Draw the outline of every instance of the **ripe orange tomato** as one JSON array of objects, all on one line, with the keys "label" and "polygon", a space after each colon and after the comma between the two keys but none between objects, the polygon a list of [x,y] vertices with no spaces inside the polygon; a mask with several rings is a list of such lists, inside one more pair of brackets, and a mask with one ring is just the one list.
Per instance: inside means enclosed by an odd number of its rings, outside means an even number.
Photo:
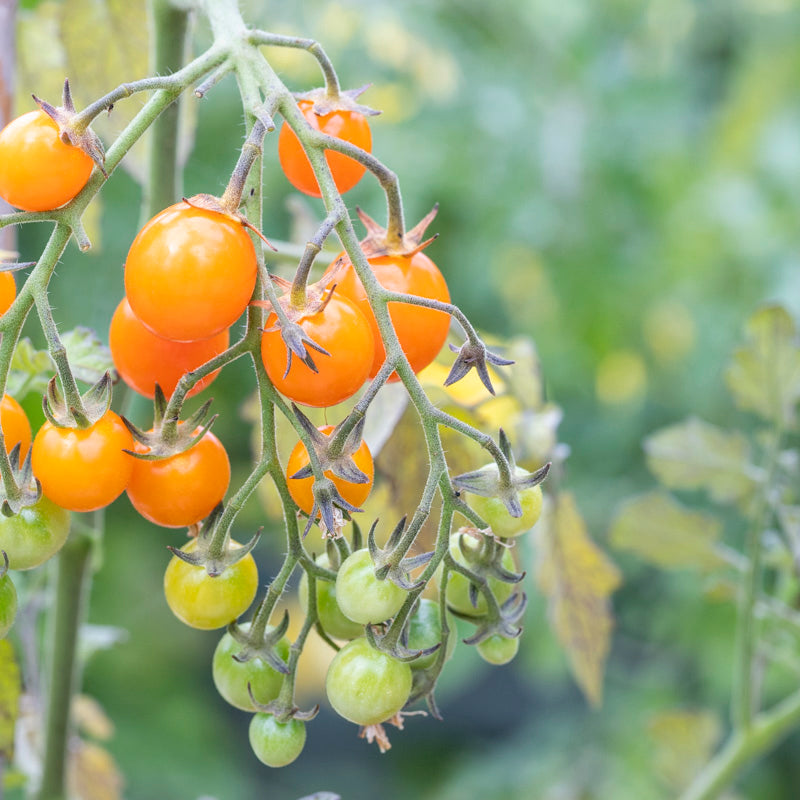
[{"label": "ripe orange tomato", "polygon": [[255,249],[247,232],[239,222],[220,213],[199,208],[181,202],[167,208],[151,219],[136,236],[128,253],[125,270],[125,285],[127,297],[134,314],[149,329],[163,338],[184,342],[200,340],[214,336],[232,325],[245,310],[255,286],[257,266]]},{"label": "ripe orange tomato", "polygon": [[[167,527],[180,527],[189,526],[203,520],[223,498],[228,487],[231,473],[229,460],[224,447],[216,436],[209,431],[193,446],[184,452],[159,460],[151,461],[136,459],[127,489],[129,499],[139,513],[153,523]],[[137,451],[143,449],[137,443]]]},{"label": "ripe orange tomato", "polygon": [[89,155],[78,148],[60,141],[57,123],[42,111],[36,110],[22,115],[11,122],[0,131],[0,196],[13,206],[26,211],[44,211],[56,209],[73,199],[87,183],[93,168],[93,162]]},{"label": "ripe orange tomato", "polygon": [[[344,110],[336,111],[321,116],[314,113],[312,100],[299,100],[298,105],[308,123],[315,129],[323,133],[349,142],[370,153],[372,142],[370,128],[365,116],[355,111]],[[278,147],[279,161],[286,177],[297,190],[314,197],[321,197],[319,186],[309,161],[298,138],[288,125],[284,123],[279,134]],[[331,170],[336,187],[341,194],[356,186],[366,170],[365,166],[341,153],[333,151],[326,151],[325,158]]]},{"label": "ripe orange tomato", "polygon": [[[418,372],[432,362],[446,341],[450,322],[450,316],[442,311],[401,303],[390,303],[388,307],[395,331],[414,372]],[[379,283],[388,290],[410,294],[449,303],[450,297],[446,281],[433,261],[420,251],[411,257],[394,255],[370,258],[369,263]],[[370,379],[378,373],[386,357],[376,320],[360,280],[344,252],[332,263],[337,264],[338,258],[346,258],[346,265],[337,278],[336,292],[352,301],[366,317],[371,327],[375,343],[374,357],[369,374]],[[395,372],[389,381],[399,380]]]},{"label": "ripe orange tomato", "polygon": [[16,286],[14,277],[12,272],[0,272],[0,315],[4,314],[10,307],[16,297]]},{"label": "ripe orange tomato", "polygon": [[[109,344],[115,367],[122,378],[133,389],[146,397],[153,398],[157,382],[167,397],[171,395],[182,376],[223,352],[229,344],[229,331],[226,329],[210,338],[191,342],[178,342],[160,337],[142,324],[132,311],[127,299],[123,297],[112,318],[109,333]],[[195,395],[212,382],[218,374],[219,369],[203,378],[187,393],[187,398]]]},{"label": "ripe orange tomato", "polygon": [[269,315],[261,341],[261,355],[267,374],[279,392],[298,403],[316,407],[329,407],[349,398],[361,387],[367,378],[373,358],[374,342],[370,326],[362,313],[347,299],[334,295],[323,309],[300,319],[299,324],[310,339],[330,353],[326,355],[310,350],[314,362],[319,372],[314,372],[296,356],[292,357],[291,368],[285,378],[287,350],[279,329],[269,330],[278,320],[275,314]]},{"label": "ripe orange tomato", "polygon": [[[373,485],[374,467],[372,456],[366,442],[362,441],[353,456],[353,460],[357,467],[369,477],[368,483],[353,483],[336,476],[330,471],[323,472],[325,476],[331,479],[344,499],[355,507],[360,507],[370,494]],[[311,513],[314,502],[312,490],[314,477],[295,479],[290,477],[309,464],[308,452],[302,441],[298,441],[291,453],[287,463],[286,473],[289,491],[297,506],[307,514]],[[335,427],[329,425],[318,428],[323,433],[329,436]]]},{"label": "ripe orange tomato", "polygon": [[57,505],[69,510],[82,512],[96,510],[109,504],[124,491],[130,479],[135,459],[122,450],[133,450],[134,439],[118,415],[110,410],[89,428],[59,428],[46,421],[34,439],[32,454],[33,474],[41,481],[43,494]]},{"label": "ripe orange tomato", "polygon": [[9,395],[3,395],[0,405],[0,421],[5,439],[5,448],[9,454],[17,443],[21,443],[20,454],[20,464],[23,462],[31,443],[32,434],[30,424],[24,411],[18,402]]}]

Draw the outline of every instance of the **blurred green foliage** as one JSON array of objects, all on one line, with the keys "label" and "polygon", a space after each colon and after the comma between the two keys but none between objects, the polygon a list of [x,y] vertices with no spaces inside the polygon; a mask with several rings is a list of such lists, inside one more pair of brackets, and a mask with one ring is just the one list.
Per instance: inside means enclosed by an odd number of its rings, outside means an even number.
[{"label": "blurred green foliage", "polygon": [[[566,410],[560,438],[573,446],[568,479],[596,537],[603,538],[617,500],[651,485],[639,444],[647,432],[693,414],[725,425],[735,414],[724,399],[723,370],[745,317],[762,299],[779,300],[800,313],[800,8],[790,0],[439,0],[270,3],[244,0],[243,13],[256,26],[320,39],[347,86],[374,84],[363,100],[385,112],[374,124],[375,152],[400,175],[410,222],[440,201],[439,239],[429,252],[447,277],[453,298],[479,327],[496,334],[529,333],[537,342],[549,394]],[[669,797],[669,738],[653,719],[676,709],[708,709],[725,718],[734,614],[727,605],[706,602],[700,575],[686,571],[665,575],[620,554],[626,584],[614,597],[617,626],[602,711],[589,711],[569,679],[538,599],[532,601],[520,655],[510,667],[489,669],[462,645],[445,673],[439,696],[445,722],[411,719],[386,757],[355,738],[352,727],[326,712],[309,727],[308,747],[298,764],[268,773],[248,752],[245,715],[229,708],[213,692],[209,661],[218,637],[184,629],[167,611],[160,588],[168,544],[182,539],[138,520],[123,498],[109,516],[104,565],[94,582],[91,622],[127,628],[128,642],[94,656],[86,673],[86,689],[100,700],[118,729],[109,746],[127,777],[127,798],[296,798],[322,788],[350,797],[510,800],[649,800]],[[87,324],[105,337],[112,312],[122,293],[122,261],[138,226],[138,187],[118,169],[102,193],[102,219],[88,256],[70,245],[50,290],[56,318],[64,329]],[[243,124],[231,78],[198,101],[196,145],[187,165],[185,193],[222,190],[242,140]],[[249,438],[238,412],[252,382],[245,365],[237,361],[215,382],[216,432],[232,452],[235,480],[249,468]],[[746,776],[742,794],[762,800],[792,800],[800,783],[800,736]],[[286,203],[291,191],[277,164],[275,135],[265,142],[265,234],[288,239],[297,220]],[[275,65],[288,85],[303,91],[318,82],[314,61],[301,53],[270,50]],[[380,219],[383,203],[377,186],[366,180],[346,198]],[[35,258],[48,234],[42,226],[25,226],[18,241],[24,259]],[[256,500],[240,516],[241,538],[264,521]],[[33,14],[58,15],[57,2],[22,3],[21,25]],[[685,727],[711,740],[715,724],[702,715]],[[276,530],[264,536],[276,559],[282,546]],[[261,548],[263,576],[275,565],[268,546]],[[21,61],[52,55],[55,49],[21,52]],[[148,405],[137,400],[131,414],[145,421]],[[315,216],[322,207],[302,200]]]}]

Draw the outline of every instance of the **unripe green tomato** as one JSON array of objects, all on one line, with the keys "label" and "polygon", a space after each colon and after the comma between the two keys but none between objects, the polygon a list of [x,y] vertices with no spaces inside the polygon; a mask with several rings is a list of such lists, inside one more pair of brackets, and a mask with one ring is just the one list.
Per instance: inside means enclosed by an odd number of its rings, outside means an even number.
[{"label": "unripe green tomato", "polygon": [[[246,711],[257,711],[248,692],[248,682],[257,703],[266,704],[278,697],[283,680],[283,676],[260,658],[252,658],[245,662],[238,662],[232,657],[243,649],[230,634],[226,633],[220,640],[213,655],[212,668],[213,680],[218,692],[229,704]],[[275,648],[278,655],[284,661],[288,661],[290,644],[287,638],[283,637]],[[243,631],[248,631],[251,623],[245,623],[240,626]]]},{"label": "unripe green tomato", "polygon": [[59,551],[68,537],[70,526],[70,512],[62,508],[44,496],[32,506],[25,507],[11,517],[0,516],[0,549],[5,551],[9,560],[9,568],[13,570],[26,570],[36,567],[46,561]]},{"label": "unripe green tomato", "polygon": [[355,622],[362,624],[383,622],[396,614],[400,609],[407,596],[407,592],[388,579],[378,580],[375,576],[373,562],[368,549],[364,548],[351,554],[341,565],[336,579],[336,597],[340,608],[346,617]]},{"label": "unripe green tomato", "polygon": [[495,665],[503,665],[509,663],[516,655],[519,649],[519,638],[510,639],[495,634],[489,637],[477,645],[478,652],[483,659],[490,664]]},{"label": "unripe green tomato", "polygon": [[17,595],[15,587],[7,572],[0,580],[0,638],[4,638],[8,633],[14,622],[17,610]]},{"label": "unripe green tomato", "polygon": [[329,702],[336,712],[353,723],[364,726],[377,724],[385,721],[400,711],[408,700],[412,686],[412,672],[409,665],[375,649],[364,637],[351,641],[338,652],[329,666],[326,679],[326,691]]},{"label": "unripe green tomato", "polygon": [[[344,615],[337,601],[335,583],[318,579],[315,584],[316,592],[316,600],[319,622],[328,635],[336,639],[352,639],[362,635],[364,631],[363,625],[353,621]],[[308,609],[308,580],[307,575],[304,571],[299,586],[299,597],[301,608],[305,614]],[[330,563],[327,554],[323,554],[316,559],[316,563],[325,568],[330,568]]]},{"label": "unripe green tomato", "polygon": [[[485,497],[467,492],[465,497],[468,504],[489,526],[495,535],[502,538],[516,537],[528,531],[538,520],[542,512],[543,498],[541,486],[537,485],[519,491],[519,499],[522,509],[522,515],[517,518],[511,515],[501,499],[496,497]],[[517,477],[528,473],[519,467],[515,469]],[[494,465],[490,466],[495,469]]]},{"label": "unripe green tomato", "polygon": [[274,767],[281,767],[292,763],[302,752],[306,739],[306,726],[301,720],[291,719],[284,723],[278,722],[272,714],[258,713],[252,717],[249,729],[249,739],[252,750],[258,759],[267,766]]},{"label": "unripe green tomato", "polygon": [[[423,598],[409,620],[408,637],[408,649],[412,651],[427,649],[439,643],[442,637],[442,628],[439,604],[427,598]],[[422,656],[408,663],[412,670],[424,670],[431,666],[438,658],[439,654],[438,650],[428,655]],[[448,621],[449,633],[446,652],[445,661],[450,658],[455,647],[457,634],[452,616],[448,614]]]},{"label": "unripe green tomato", "polygon": [[[446,594],[447,603],[455,610],[463,614],[471,616],[481,616],[487,613],[486,600],[482,593],[478,592],[477,606],[472,605],[469,592],[470,582],[466,577],[452,569],[449,573]],[[512,584],[500,580],[494,577],[488,577],[488,584],[500,605],[511,596],[514,588]],[[451,555],[457,562],[466,566],[470,566],[461,550],[459,533],[453,533],[450,538],[449,549]],[[502,557],[501,564],[506,570],[513,572],[515,568],[510,549],[506,549]]]}]

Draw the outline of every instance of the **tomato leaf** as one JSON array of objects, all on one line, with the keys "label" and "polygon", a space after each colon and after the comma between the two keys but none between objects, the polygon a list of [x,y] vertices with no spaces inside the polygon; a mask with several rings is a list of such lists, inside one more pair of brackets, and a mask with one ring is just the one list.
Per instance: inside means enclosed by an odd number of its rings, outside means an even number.
[{"label": "tomato leaf", "polygon": [[662,567],[696,567],[707,570],[725,566],[726,560],[715,547],[722,530],[722,523],[711,515],[686,509],[665,493],[655,491],[630,500],[622,506],[611,526],[610,541],[615,547],[635,553],[646,562]]},{"label": "tomato leaf", "polygon": [[19,669],[11,644],[6,640],[0,640],[0,757],[5,761],[10,761],[13,753],[14,731],[18,711],[21,686]]},{"label": "tomato leaf", "polygon": [[718,502],[744,502],[751,496],[757,485],[759,474],[750,462],[750,449],[747,439],[739,432],[729,432],[696,418],[691,418],[681,423],[662,429],[646,439],[644,445],[648,466],[657,478],[667,487],[673,489],[705,489]]},{"label": "tomato leaf", "polygon": [[114,759],[106,749],[92,742],[79,741],[71,752],[68,767],[68,783],[70,790],[70,795],[85,800],[121,800],[124,786],[124,779]]},{"label": "tomato leaf", "polygon": [[67,356],[73,373],[78,380],[90,384],[94,384],[99,381],[106,372],[113,370],[113,362],[109,348],[103,344],[95,332],[88,328],[78,327],[63,334],[61,338],[67,352]]},{"label": "tomato leaf", "polygon": [[23,338],[17,344],[12,359],[6,387],[6,392],[20,401],[29,393],[44,394],[55,367],[46,350],[36,350],[29,338]]},{"label": "tomato leaf", "polygon": [[736,403],[740,408],[754,412],[763,418],[787,427],[794,427],[796,420],[795,408],[800,397],[800,344],[794,321],[786,309],[776,306],[771,306],[760,310],[751,317],[746,327],[747,345],[737,350],[726,373],[726,381]]},{"label": "tomato leaf", "polygon": [[547,502],[545,512],[538,527],[539,561],[537,567],[537,578],[540,589],[548,599],[550,623],[566,652],[575,678],[590,704],[597,707],[601,704],[604,667],[609,650],[613,621],[609,597],[621,582],[619,570],[590,539],[583,520],[570,493],[562,493]]}]

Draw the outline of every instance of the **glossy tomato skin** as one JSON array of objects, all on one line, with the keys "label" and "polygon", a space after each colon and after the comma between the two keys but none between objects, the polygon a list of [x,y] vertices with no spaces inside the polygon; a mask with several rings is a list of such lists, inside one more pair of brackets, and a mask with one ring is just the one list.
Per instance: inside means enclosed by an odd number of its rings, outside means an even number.
[{"label": "glossy tomato skin", "polygon": [[503,665],[509,663],[516,655],[519,649],[519,638],[507,638],[494,634],[478,644],[477,649],[482,658],[488,663],[494,665]]},{"label": "glossy tomato skin", "polygon": [[[371,153],[372,141],[370,128],[365,116],[357,112],[344,110],[322,115],[315,114],[312,109],[313,103],[308,100],[299,100],[298,106],[311,127],[324,133],[351,143]],[[321,197],[319,186],[309,161],[298,138],[288,125],[284,122],[279,135],[278,148],[279,160],[285,175],[297,190],[314,197]],[[324,153],[338,191],[343,193],[354,187],[364,174],[367,167],[341,153],[328,150]]]},{"label": "glossy tomato skin", "polygon": [[242,224],[220,213],[194,207],[182,202],[167,208],[151,219],[138,233],[128,253],[125,270],[125,290],[132,312],[148,328],[161,337],[177,341],[196,341],[214,336],[232,325],[242,314],[250,300],[256,281],[256,255],[252,241]]},{"label": "glossy tomato skin", "polygon": [[278,722],[272,714],[262,713],[256,713],[251,720],[249,728],[249,739],[252,750],[258,759],[265,765],[276,768],[288,765],[297,759],[304,747],[306,739],[306,730],[305,723],[296,719],[290,719],[284,723]]},{"label": "glossy tomato skin", "polygon": [[[369,477],[368,483],[353,483],[336,476],[330,471],[323,472],[325,476],[331,479],[344,499],[356,507],[360,507],[370,494],[372,488],[374,475],[374,463],[367,444],[363,440],[353,456],[353,460],[357,467]],[[294,479],[290,477],[309,464],[308,450],[300,440],[293,449],[287,463],[286,473],[289,492],[299,508],[307,514],[311,513],[314,502],[313,491],[314,477]],[[329,425],[318,428],[323,433],[329,436],[335,427]]]},{"label": "glossy tomato skin", "polygon": [[[113,315],[109,331],[109,344],[115,368],[127,385],[143,396],[150,398],[154,397],[156,383],[161,387],[166,397],[170,397],[183,375],[201,366],[224,351],[229,345],[229,330],[225,329],[211,337],[197,341],[179,342],[164,338],[152,332],[134,315],[127,298],[123,298]],[[201,391],[217,377],[219,369],[199,380],[187,394],[189,398]]]},{"label": "glossy tomato skin", "polygon": [[[165,572],[164,583],[165,594],[168,605],[177,618],[191,627],[204,630],[220,628],[230,623],[247,610],[252,603],[258,589],[258,577],[256,565],[252,555],[248,554],[215,577],[210,577],[204,567],[190,565],[176,556],[172,557]],[[193,552],[196,546],[196,540],[190,540],[182,549],[187,552]],[[238,547],[238,543],[231,541],[231,546]]]},{"label": "glossy tomato skin", "polygon": [[519,517],[512,517],[500,498],[483,496],[467,493],[466,500],[469,505],[489,526],[494,534],[499,537],[508,538],[516,537],[528,531],[538,520],[541,514],[543,502],[542,488],[538,485],[519,490],[519,499],[523,514]]},{"label": "glossy tomato skin", "polygon": [[341,565],[337,574],[336,587],[336,595],[339,606],[346,617],[355,622],[362,624],[383,622],[396,614],[402,606],[408,593],[388,579],[378,580],[375,576],[375,567],[368,549],[364,548],[353,552]]},{"label": "glossy tomato skin", "polygon": [[327,356],[312,350],[311,355],[319,372],[315,372],[293,355],[291,367],[285,378],[287,351],[279,329],[270,330],[278,321],[273,313],[267,320],[261,342],[261,355],[268,376],[280,393],[300,404],[316,407],[329,407],[345,400],[357,392],[367,379],[373,358],[374,342],[370,326],[363,314],[348,300],[338,296],[338,291],[321,311],[302,318],[299,323],[309,338],[331,354]]},{"label": "glossy tomato skin", "polygon": [[12,272],[0,272],[0,315],[4,314],[11,306],[16,297],[16,283]]},{"label": "glossy tomato skin", "polygon": [[56,209],[73,199],[87,183],[93,168],[92,159],[80,149],[60,141],[57,124],[43,111],[35,110],[18,117],[0,131],[0,196],[13,206],[26,211],[43,211]]},{"label": "glossy tomato skin", "polygon": [[61,507],[74,511],[87,512],[107,506],[125,490],[133,470],[134,459],[123,450],[133,450],[134,439],[118,415],[109,410],[93,425],[86,429],[57,427],[46,421],[34,439],[32,454],[33,473],[41,482],[44,495]]},{"label": "glossy tomato skin", "polygon": [[16,589],[10,577],[7,573],[0,578],[0,638],[5,638],[12,626],[16,616],[18,602]]},{"label": "glossy tomato skin", "polygon": [[[319,622],[327,634],[336,639],[353,639],[364,634],[364,625],[355,622],[344,615],[337,601],[335,583],[317,578],[315,583],[317,607]],[[299,598],[303,614],[307,613],[308,607],[308,578],[304,570],[299,586]],[[316,563],[325,568],[330,568],[330,563],[327,554],[323,553],[316,559]]]},{"label": "glossy tomato skin", "polygon": [[18,402],[9,395],[4,395],[0,403],[0,424],[3,430],[6,450],[9,454],[16,444],[20,443],[20,464],[24,461],[31,444],[32,434],[30,424],[24,411]]},{"label": "glossy tomato skin", "polygon": [[229,460],[225,448],[216,436],[209,431],[193,446],[184,452],[162,459],[151,461],[136,459],[127,489],[129,499],[139,513],[153,523],[166,527],[187,527],[203,520],[223,498],[229,486],[231,472]]},{"label": "glossy tomato skin", "polygon": [[[423,597],[409,620],[408,635],[408,649],[412,651],[425,650],[441,642],[442,634],[441,616],[438,603]],[[408,663],[412,670],[423,670],[433,665],[440,655],[438,651],[422,656]],[[455,622],[452,616],[448,612],[448,623],[449,633],[446,652],[445,661],[449,660],[455,648],[457,636]]]},{"label": "glossy tomato skin", "polygon": [[[451,317],[445,312],[402,303],[390,303],[388,307],[394,328],[402,348],[415,374],[433,361],[446,341]],[[412,256],[382,256],[369,259],[369,264],[379,283],[387,290],[405,293],[445,302],[451,301],[445,279],[434,262],[420,251]],[[362,284],[345,253],[341,253],[338,258],[344,258],[346,266],[338,274],[336,292],[352,301],[368,320],[375,341],[374,356],[368,377],[373,378],[379,371],[386,357],[378,326]],[[389,380],[394,381],[399,379],[395,372]]]},{"label": "glossy tomato skin", "polygon": [[6,551],[9,561],[9,568],[15,570],[25,570],[37,567],[58,552],[65,542],[69,534],[71,518],[69,512],[55,504],[46,497],[42,497],[38,502],[31,506],[25,507],[12,517],[0,516],[0,550]]},{"label": "glossy tomato skin", "polygon": [[[243,662],[236,661],[233,657],[243,649],[229,633],[225,633],[216,647],[212,662],[212,675],[215,686],[220,695],[231,705],[244,711],[257,711],[249,695],[248,688],[249,683],[256,701],[262,705],[270,702],[278,696],[284,677],[267,663],[256,657]],[[287,638],[283,637],[276,647],[277,654],[284,662],[288,661],[290,644]],[[241,627],[244,632],[248,631],[251,623],[245,623]]]},{"label": "glossy tomato skin", "polygon": [[338,652],[329,666],[326,678],[326,691],[328,699],[335,711],[348,720],[356,724],[365,726],[381,723],[392,717],[403,708],[409,697],[412,685],[412,672],[409,665],[374,649],[364,637],[351,641]]}]

